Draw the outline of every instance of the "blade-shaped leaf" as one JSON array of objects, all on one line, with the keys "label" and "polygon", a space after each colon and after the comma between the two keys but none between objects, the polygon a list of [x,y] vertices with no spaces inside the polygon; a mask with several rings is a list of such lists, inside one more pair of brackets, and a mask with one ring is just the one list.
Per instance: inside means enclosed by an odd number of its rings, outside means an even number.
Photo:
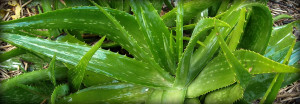
[{"label": "blade-shaped leaf", "polygon": [[183,104],[185,99],[186,91],[186,89],[167,89],[169,90],[164,90],[163,94],[162,95],[162,104]]},{"label": "blade-shaped leaf", "polygon": [[162,104],[162,96],[164,91],[160,89],[155,89],[155,90],[151,92],[153,93],[151,93],[146,101],[146,104]]},{"label": "blade-shaped leaf", "polygon": [[171,57],[174,56],[171,49],[170,44],[174,44],[174,40],[169,40],[170,34],[170,33],[160,17],[157,13],[157,12],[148,0],[131,0],[130,4],[135,15],[139,25],[144,34],[145,39],[147,42],[151,52],[156,62],[164,69],[172,73],[173,75],[175,72],[175,57]]},{"label": "blade-shaped leaf", "polygon": [[[185,15],[182,17],[184,18],[183,21],[184,25],[186,23],[194,17],[195,17],[195,13],[196,14],[199,12],[204,10],[218,2],[222,0],[208,0],[210,1],[204,0],[193,0],[191,1],[190,1],[184,4],[183,11]],[[175,20],[176,20],[176,16],[177,8],[174,8],[174,9],[167,13],[163,16],[162,17],[165,24],[169,27],[174,26],[176,25]]]},{"label": "blade-shaped leaf", "polygon": [[18,49],[14,49],[10,51],[6,52],[2,54],[0,54],[0,63],[2,63],[4,61],[16,56],[21,55],[26,53],[26,51],[20,48],[16,48]]},{"label": "blade-shaped leaf", "polygon": [[[284,80],[284,78],[286,74],[279,73],[281,74],[276,74],[276,75],[273,80],[271,84],[266,92],[264,96],[260,102],[260,104],[264,104],[264,103],[268,104],[273,102],[275,99],[278,93],[278,91],[279,91]],[[283,61],[284,64],[288,64],[288,60],[289,60],[293,50],[293,48],[296,42],[296,41],[295,39],[287,54],[286,55],[284,60]]]},{"label": "blade-shaped leaf", "polygon": [[[48,72],[50,71],[47,70],[37,70],[39,71],[35,71],[26,73],[20,75],[4,81],[2,82],[0,87],[0,91],[2,94],[2,92],[14,87],[18,84],[26,84],[34,82],[36,82],[44,80],[49,80]],[[67,73],[67,69],[65,68],[57,68],[55,71],[56,79],[61,79],[66,77]]]},{"label": "blade-shaped leaf", "polygon": [[150,93],[150,89],[148,88],[130,84],[113,84],[111,85],[95,86],[84,89],[81,90],[62,99],[59,103],[64,104],[69,104],[88,103],[142,103],[148,96],[149,91]]},{"label": "blade-shaped leaf", "polygon": [[49,72],[48,71],[49,78],[50,78],[52,83],[53,83],[54,86],[56,86],[56,82],[55,75],[56,77],[55,72],[56,68],[55,64],[56,58],[56,56],[55,53],[50,63],[48,68]]},{"label": "blade-shaped leaf", "polygon": [[[229,65],[226,60],[226,58],[222,55],[220,55],[212,60],[203,70],[198,76],[189,86],[187,92],[187,97],[195,97],[220,88],[225,87],[236,82],[236,79],[234,78],[234,74],[231,70]],[[274,73],[291,73],[300,72],[300,69],[296,69],[296,68],[275,62],[267,58],[266,58],[259,54],[251,51],[242,50],[238,50],[238,51],[233,52],[234,55],[243,66],[248,71],[252,74]]]},{"label": "blade-shaped leaf", "polygon": [[[272,21],[272,16],[268,7],[262,4],[258,5],[253,5],[251,12],[250,17],[247,23],[247,25],[245,29],[245,32],[239,45],[240,48],[247,49],[257,52],[261,54],[265,54],[265,51],[267,47],[269,40],[271,36],[273,22]],[[249,5],[251,5],[250,3]]]},{"label": "blade-shaped leaf", "polygon": [[[58,10],[41,14],[12,21],[2,22],[0,24],[1,31],[15,30],[30,29],[63,29],[78,30],[97,34],[106,35],[109,39],[119,43],[122,47],[128,51],[138,59],[143,59],[149,57],[146,55],[140,55],[144,52],[139,52],[138,48],[142,47],[145,52],[150,52],[147,44],[144,39],[144,35],[141,35],[141,31],[138,29],[139,27],[136,21],[133,16],[129,14],[124,12],[111,9],[105,8],[104,9],[116,18],[120,23],[128,32],[130,36],[124,35],[109,19],[96,7],[81,6],[83,7],[75,7]],[[131,39],[134,38],[134,40]],[[136,44],[139,43],[139,45]]]},{"label": "blade-shaped leaf", "polygon": [[239,98],[240,100],[243,96],[243,88],[238,84],[234,84],[236,85],[232,85],[228,87],[218,90],[208,94],[205,99],[205,104],[214,104],[218,103],[227,104],[231,104],[238,100]]},{"label": "blade-shaped leaf", "polygon": [[238,85],[239,83],[244,90],[246,88],[248,84],[251,79],[252,76],[251,76],[249,72],[250,72],[251,70],[248,72],[244,67],[233,54],[228,47],[222,36],[217,33],[218,41],[221,48],[227,61],[229,65],[231,70],[233,71],[238,83]]},{"label": "blade-shaped leaf", "polygon": [[175,52],[178,52],[178,60],[180,60],[183,50],[183,17],[184,13],[183,6],[183,0],[179,0],[178,3],[177,10],[176,14],[177,12],[176,21],[176,49],[177,51]]},{"label": "blade-shaped leaf", "polygon": [[[150,65],[115,53],[105,50],[99,49],[95,54],[90,61],[87,67],[87,71],[88,70],[111,77],[124,81],[139,84],[148,86],[163,87],[171,87],[173,79],[170,79],[170,77],[164,77],[167,75],[162,75],[157,71],[156,67]],[[36,53],[45,55],[49,57],[53,57],[54,53],[56,54],[57,60],[70,64],[75,65],[79,62],[80,58],[85,54],[82,54],[86,52],[91,48],[88,46],[84,46],[82,45],[63,42],[57,42],[29,37],[6,33],[1,33],[0,39],[9,43]],[[116,62],[118,64],[112,64]],[[123,66],[126,65],[126,67]]]},{"label": "blade-shaped leaf", "polygon": [[81,84],[88,64],[92,57],[100,47],[103,42],[105,38],[105,36],[104,36],[87,52],[85,54],[81,59],[74,69],[70,69],[68,72],[68,77],[70,78],[68,78],[71,83],[71,85],[74,89],[75,90],[79,90]]},{"label": "blade-shaped leaf", "polygon": [[59,85],[56,87],[55,88],[51,96],[51,101],[50,99],[51,103],[51,104],[55,104],[58,98],[64,96],[68,94],[69,90],[69,86],[66,84],[61,84],[63,85]]},{"label": "blade-shaped leaf", "polygon": [[222,21],[216,19],[206,18],[201,20],[197,23],[197,25],[194,30],[192,34],[191,38],[183,54],[180,59],[182,59],[179,61],[178,68],[176,74],[176,76],[174,86],[179,87],[185,87],[188,83],[188,77],[190,65],[190,61],[192,57],[192,54],[199,38],[200,37],[206,33],[206,31],[207,31],[215,26],[226,27],[230,27],[228,24]]}]

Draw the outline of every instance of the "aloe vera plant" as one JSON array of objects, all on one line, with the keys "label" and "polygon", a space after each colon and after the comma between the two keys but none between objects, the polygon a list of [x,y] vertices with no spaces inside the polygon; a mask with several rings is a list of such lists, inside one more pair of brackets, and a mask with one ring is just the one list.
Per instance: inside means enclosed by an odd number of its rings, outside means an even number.
[{"label": "aloe vera plant", "polygon": [[[53,104],[58,103],[165,103],[233,103],[238,102],[249,103],[254,100],[263,98],[262,103],[268,103],[272,102],[280,87],[285,86],[299,79],[300,67],[293,67],[298,65],[299,58],[299,44],[292,32],[292,28],[300,21],[296,21],[286,25],[272,28],[273,20],[270,12],[267,6],[259,2],[240,0],[228,1],[215,0],[210,1],[202,0],[193,0],[187,1],[179,0],[177,6],[161,17],[156,9],[161,10],[162,0],[150,2],[146,0],[121,0],[124,5],[118,5],[109,1],[90,2],[93,6],[84,6],[63,8],[33,16],[0,23],[1,32],[0,39],[19,48],[1,55],[1,66],[4,66],[15,58],[30,54],[39,59],[50,62],[48,69],[42,69],[20,75],[3,81],[0,86],[1,97],[0,102],[9,103],[38,103],[46,101]],[[132,57],[125,56],[111,51],[99,48],[105,38],[100,39],[92,48],[76,33],[89,33],[99,35],[115,42],[127,51]],[[40,38],[38,29],[57,30],[67,32],[66,36],[57,37]],[[205,17],[195,18],[195,15],[202,11],[209,11],[211,17]],[[193,29],[191,36],[185,42],[183,34]],[[129,5],[133,14],[129,14],[127,9]],[[211,6],[219,10],[210,10]],[[175,28],[176,32],[172,32]]]}]

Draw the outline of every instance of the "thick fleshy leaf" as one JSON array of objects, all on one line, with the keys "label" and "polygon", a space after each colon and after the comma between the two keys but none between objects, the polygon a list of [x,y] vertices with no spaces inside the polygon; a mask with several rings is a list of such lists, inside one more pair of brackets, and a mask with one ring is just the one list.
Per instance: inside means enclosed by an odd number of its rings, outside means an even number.
[{"label": "thick fleshy leaf", "polygon": [[[173,79],[170,79],[168,74],[163,75],[157,71],[156,67],[154,67],[146,63],[141,62],[109,51],[99,49],[92,58],[87,67],[87,71],[88,70],[111,77],[124,81],[143,85],[147,86],[162,87],[171,87]],[[77,45],[75,44],[63,42],[57,42],[29,37],[6,33],[2,33],[0,39],[9,43],[36,53],[45,55],[52,58],[55,53],[58,60],[72,65],[76,65],[84,54],[86,52],[91,48],[88,46]],[[126,67],[123,66],[126,65]]]},{"label": "thick fleshy leaf", "polygon": [[244,33],[240,44],[239,45],[240,48],[247,49],[257,52],[261,54],[265,54],[265,51],[267,47],[269,40],[271,36],[273,22],[272,20],[272,16],[268,7],[262,4],[258,4],[256,5],[252,5],[252,8],[249,20],[247,20],[247,24],[245,28],[245,32]]},{"label": "thick fleshy leaf", "polygon": [[[204,94],[211,91],[227,86],[237,81],[234,77],[234,73],[229,69],[230,67],[227,62],[224,56],[222,55],[213,59],[203,70],[194,81],[190,84],[188,88],[187,95],[189,97],[196,97]],[[251,51],[242,50],[238,50],[238,51],[233,52],[234,56],[239,60],[239,62],[243,64],[243,67],[252,74],[274,73],[291,73],[300,72],[300,69],[296,69],[296,68],[275,62],[267,58],[266,58],[259,54]]]},{"label": "thick fleshy leaf", "polygon": [[295,46],[293,52],[289,61],[290,61],[289,64],[289,65],[293,65],[300,60],[300,42],[298,41]]},{"label": "thick fleshy leaf", "polygon": [[69,69],[68,74],[68,78],[71,84],[71,87],[75,90],[79,90],[81,84],[88,64],[89,64],[89,62],[98,49],[99,49],[105,38],[105,36],[101,38],[88,52],[86,52],[84,56],[82,56],[81,60],[79,62],[75,67],[74,69]]},{"label": "thick fleshy leaf", "polygon": [[226,43],[221,35],[218,35],[218,33],[215,35],[217,35],[219,44],[229,65],[236,78],[239,85],[244,89],[246,88],[248,84],[251,79],[252,75],[251,77],[250,73],[248,73],[252,70],[248,70],[250,71],[248,72],[245,68],[238,60],[233,54],[230,50]]},{"label": "thick fleshy leaf", "polygon": [[151,92],[153,93],[151,93],[146,101],[146,104],[162,104],[162,96],[164,91],[160,89],[155,89],[155,90]]},{"label": "thick fleshy leaf", "polygon": [[163,94],[162,95],[162,104],[183,104],[185,99],[186,91],[186,89],[167,89],[169,90],[164,90]]},{"label": "thick fleshy leaf", "polygon": [[56,39],[57,41],[66,42],[73,43],[77,43],[81,45],[85,45],[87,44],[79,40],[75,37],[69,34],[65,35],[67,36],[61,36]]},{"label": "thick fleshy leaf", "polygon": [[53,87],[51,82],[44,82],[40,81],[38,82],[42,84],[39,84],[29,85],[15,84],[16,87],[9,88],[9,89],[5,91],[0,93],[0,103],[3,104],[17,104],[28,103],[26,104],[33,103],[40,103],[44,100],[49,98],[52,90],[53,90]]},{"label": "thick fleshy leaf", "polygon": [[147,97],[150,90],[149,88],[139,86],[130,84],[113,84],[111,85],[95,86],[83,89],[75,93],[68,96],[67,96],[60,101],[58,101],[58,103],[63,104],[70,104],[87,103],[91,104],[108,103],[140,103],[144,102]]},{"label": "thick fleshy leaf", "polygon": [[178,52],[176,54],[178,53],[178,59],[179,61],[183,52],[183,17],[184,13],[183,6],[183,0],[179,0],[178,3],[177,10],[176,14],[177,12],[176,21],[176,51],[174,52]]},{"label": "thick fleshy leaf", "polygon": [[[184,24],[191,20],[194,16],[195,18],[195,14],[204,10],[218,2],[222,0],[208,0],[210,1],[204,0],[193,0],[191,1],[190,1],[184,4],[184,8],[183,8],[185,16],[184,14],[183,19],[184,17],[183,22]],[[174,9],[167,13],[163,16],[162,17],[165,24],[169,27],[175,26],[176,25],[175,20],[176,20],[176,16],[177,8],[174,8]]]},{"label": "thick fleshy leaf", "polygon": [[51,104],[55,104],[57,100],[57,99],[68,94],[69,90],[69,86],[66,84],[61,84],[63,85],[59,85],[56,87],[55,88],[51,96],[51,101],[50,99],[51,103]]},{"label": "thick fleshy leaf", "polygon": [[232,85],[228,87],[215,91],[208,94],[205,99],[205,104],[214,104],[218,103],[223,104],[231,104],[233,103],[239,99],[241,99],[243,96],[243,88],[238,84],[234,84],[236,85]]},{"label": "thick fleshy leaf", "polygon": [[206,18],[201,20],[197,23],[197,24],[194,30],[190,40],[184,52],[179,61],[178,68],[176,74],[176,76],[174,86],[179,87],[185,87],[188,83],[188,77],[190,65],[190,61],[192,57],[192,54],[194,50],[195,45],[196,47],[197,42],[201,36],[202,35],[203,35],[209,30],[216,26],[219,27],[230,27],[228,24],[222,21],[216,19]]},{"label": "thick fleshy leaf", "polygon": [[172,53],[172,49],[170,45],[171,44],[175,44],[174,41],[169,39],[170,35],[170,33],[155,9],[154,8],[149,1],[145,0],[131,0],[130,4],[140,27],[145,36],[144,35],[146,42],[147,40],[148,45],[153,56],[155,61],[164,69],[174,74],[176,69],[175,60],[176,57],[172,57],[174,53]]},{"label": "thick fleshy leaf", "polygon": [[50,78],[52,83],[53,83],[54,86],[56,86],[56,80],[55,75],[56,77],[55,72],[56,68],[55,64],[56,60],[56,55],[54,55],[50,63],[48,68],[49,72],[48,71],[49,78]]},{"label": "thick fleshy leaf", "polygon": [[16,49],[14,49],[10,51],[6,52],[2,54],[0,54],[0,63],[13,57],[23,54],[27,53],[26,52],[25,50],[18,48]]},{"label": "thick fleshy leaf", "polygon": [[[30,73],[25,73],[15,77],[9,79],[2,82],[0,87],[0,91],[2,94],[2,92],[14,87],[19,84],[26,84],[34,82],[36,82],[44,80],[50,80],[48,74],[49,70],[37,70],[39,71],[28,72]],[[67,73],[67,69],[65,68],[57,68],[55,71],[56,79],[61,79],[66,77]]]},{"label": "thick fleshy leaf", "polygon": [[[213,29],[211,33],[207,36],[203,43],[204,43],[206,47],[199,47],[194,53],[191,60],[191,65],[189,75],[189,79],[190,81],[196,77],[199,73],[212,58],[217,51],[219,47],[219,45],[217,42],[216,31],[217,33],[216,29]],[[221,35],[224,37],[227,36],[230,31],[232,27],[236,26],[235,25],[238,21],[238,19],[240,16],[241,11],[235,11],[229,15],[222,18],[221,20],[225,22],[230,25],[231,28],[227,28],[227,27],[220,28],[219,33]]]},{"label": "thick fleshy leaf", "polygon": [[[133,16],[129,14],[124,12],[111,9],[105,8],[104,9],[116,18],[120,23],[128,32],[130,36],[125,35],[114,25],[110,19],[105,16],[97,7],[92,7],[85,6],[81,7],[75,7],[63,9],[58,10],[37,15],[16,20],[4,22],[0,23],[0,27],[2,31],[29,29],[63,29],[78,30],[107,36],[111,40],[115,41],[128,51],[138,59],[143,59],[147,57],[143,52],[138,52],[138,48],[142,47],[144,51],[149,52],[149,49],[146,42],[145,43],[144,37],[139,29],[138,25]],[[136,44],[139,43],[139,45]]]},{"label": "thick fleshy leaf", "polygon": [[200,100],[197,98],[186,98],[184,102],[184,104],[201,104]]}]

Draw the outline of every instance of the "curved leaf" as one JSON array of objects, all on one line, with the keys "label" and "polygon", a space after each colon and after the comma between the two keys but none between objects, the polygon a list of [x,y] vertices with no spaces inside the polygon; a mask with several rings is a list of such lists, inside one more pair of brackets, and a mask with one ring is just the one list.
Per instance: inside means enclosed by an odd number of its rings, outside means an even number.
[{"label": "curved leaf", "polygon": [[[130,36],[125,35],[121,32],[119,28],[114,25],[111,20],[107,17],[96,7],[81,6],[83,7],[75,7],[63,9],[58,10],[37,15],[16,20],[4,22],[0,23],[0,27],[2,31],[16,30],[29,29],[62,29],[79,30],[93,33],[97,34],[106,35],[109,39],[114,41],[120,44],[124,48],[137,58],[143,59],[149,56],[141,56],[142,52],[138,52],[138,48],[142,47],[144,51],[149,52],[149,49],[146,42],[144,40],[143,34],[142,36],[137,23],[133,16],[129,14],[124,12],[111,9],[105,8],[104,9],[116,18],[120,23],[128,32]],[[136,44],[139,43],[139,45]]]},{"label": "curved leaf", "polygon": [[[204,0],[192,0],[192,1],[185,3],[183,8],[185,15],[182,17],[184,18],[183,21],[184,24],[191,20],[197,13],[202,11],[215,4],[216,3],[220,2],[222,0],[208,0],[210,1]],[[173,9],[169,12],[165,14],[162,18],[165,24],[169,27],[175,26],[176,25],[175,20],[176,20],[176,16],[177,8],[175,8]]]},{"label": "curved leaf", "polygon": [[55,104],[57,100],[57,98],[64,96],[67,94],[68,94],[69,90],[69,86],[66,84],[62,84],[64,85],[59,85],[56,87],[55,88],[51,96],[51,100],[50,98],[51,104]]},{"label": "curved leaf", "polygon": [[244,6],[252,6],[252,8],[249,20],[247,20],[247,24],[245,28],[245,32],[244,33],[240,44],[239,45],[240,48],[247,49],[257,52],[261,54],[265,54],[265,51],[267,47],[269,40],[271,36],[272,28],[273,25],[271,12],[270,11],[268,7],[262,4],[247,4]]},{"label": "curved leaf", "polygon": [[174,40],[169,40],[170,34],[170,33],[158,14],[157,13],[157,12],[148,0],[131,0],[130,4],[131,6],[137,21],[142,30],[144,34],[145,39],[147,42],[151,52],[156,62],[159,63],[162,68],[172,73],[175,73],[176,66],[175,63],[175,58],[172,52],[173,51],[171,47],[170,48],[170,44],[174,44]]},{"label": "curved leaf", "polygon": [[49,75],[48,73],[50,80],[51,78],[51,81],[55,87],[56,85],[56,80],[55,75],[56,77],[55,72],[56,68],[55,64],[56,58],[56,56],[55,53],[50,63],[48,68],[49,72],[48,71]]},{"label": "curved leaf", "polygon": [[68,72],[68,77],[71,84],[71,87],[75,89],[73,90],[79,90],[81,84],[88,64],[92,57],[98,49],[99,49],[105,38],[105,36],[104,36],[87,52],[85,54],[81,59],[74,69],[70,69]]},{"label": "curved leaf", "polygon": [[218,103],[225,104],[231,104],[238,100],[239,98],[240,100],[243,96],[243,88],[238,84],[234,84],[236,85],[232,85],[228,87],[215,91],[208,94],[205,99],[205,104],[214,104]]},{"label": "curved leaf", "polygon": [[[198,76],[189,86],[187,92],[187,96],[190,97],[196,97],[204,94],[211,91],[227,86],[236,82],[235,76],[233,72],[229,69],[230,67],[227,62],[224,56],[222,55],[213,59],[203,70]],[[278,63],[267,58],[266,58],[259,54],[254,52],[243,50],[240,50],[233,52],[234,56],[238,59],[240,63],[242,63],[243,67],[252,74],[274,73],[291,73],[300,72],[300,69],[297,69],[293,67]]]},{"label": "curved leaf", "polygon": [[148,97],[148,93],[150,92],[150,89],[145,87],[142,87],[130,84],[114,84],[110,85],[107,85],[90,87],[79,91],[66,97],[65,97],[60,101],[57,103],[64,104],[70,104],[87,103],[91,104],[92,103],[96,104],[103,103],[140,103],[144,101],[145,101],[146,97]]},{"label": "curved leaf", "polygon": [[[171,87],[173,79],[169,79],[169,77],[163,77],[166,75],[162,75],[157,71],[156,67],[150,65],[115,53],[105,50],[99,49],[92,58],[87,66],[87,70],[88,70],[111,77],[124,81],[143,85],[147,86],[160,87]],[[43,39],[40,39],[12,34],[6,33],[2,33],[0,39],[9,43],[36,53],[46,55],[44,56],[53,57],[54,54],[56,54],[57,60],[73,65],[76,65],[84,54],[86,52],[90,49],[90,47],[77,44],[68,43],[64,42],[56,42]],[[126,65],[126,67],[123,66]]]}]

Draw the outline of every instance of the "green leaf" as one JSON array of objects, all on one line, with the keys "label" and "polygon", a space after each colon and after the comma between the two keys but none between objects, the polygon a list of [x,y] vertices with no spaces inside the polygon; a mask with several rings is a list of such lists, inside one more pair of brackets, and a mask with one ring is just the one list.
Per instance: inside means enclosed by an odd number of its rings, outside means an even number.
[{"label": "green leaf", "polygon": [[10,51],[6,52],[2,54],[0,54],[0,63],[2,63],[2,62],[7,60],[13,57],[27,53],[26,52],[26,51],[22,49],[18,48],[16,49],[14,49]]},{"label": "green leaf", "polygon": [[[231,70],[229,64],[228,64],[224,55],[219,55],[219,56],[215,58],[209,63],[207,65],[194,81],[189,85],[187,92],[187,97],[191,98],[199,96],[211,91],[224,87],[225,87],[236,82],[236,80],[234,74]],[[252,74],[274,73],[291,73],[300,72],[300,69],[296,69],[296,68],[275,62],[267,58],[266,58],[259,54],[251,51],[242,50],[238,50],[238,51],[233,52],[234,56],[238,59],[239,62],[243,64],[243,67]]]},{"label": "green leaf", "polygon": [[291,45],[296,38],[293,34],[292,32],[293,28],[293,25],[292,24],[288,24],[286,25],[281,26],[277,27],[274,27],[270,40],[268,44],[268,46],[266,50],[266,55],[264,56],[269,56],[275,52],[276,52],[286,47]]},{"label": "green leaf", "polygon": [[[193,54],[191,61],[191,65],[189,75],[189,81],[192,81],[200,72],[205,66],[213,57],[214,55],[217,51],[219,47],[219,45],[217,42],[217,38],[216,34],[217,30],[215,29],[213,29],[211,33],[206,37],[203,43],[204,43],[206,47],[199,47]],[[235,25],[238,21],[238,18],[241,16],[240,13],[243,13],[239,10],[231,13],[230,15],[221,18],[223,19],[220,19],[230,25],[231,28],[224,27],[222,28],[218,28],[219,33],[224,37],[228,35],[230,31]]]},{"label": "green leaf", "polygon": [[69,82],[70,80],[72,88],[74,88],[74,90],[79,90],[81,84],[87,67],[89,62],[98,49],[99,49],[105,38],[105,36],[104,36],[87,52],[85,54],[81,59],[74,69],[70,69],[68,72]]},{"label": "green leaf", "polygon": [[243,96],[243,88],[238,84],[234,84],[236,85],[232,85],[228,87],[215,91],[208,94],[205,99],[205,104],[214,104],[218,103],[227,104],[231,104],[238,100],[239,98],[240,100]]},{"label": "green leaf", "polygon": [[298,42],[300,41],[296,42],[296,44],[292,53],[291,57],[289,61],[289,65],[293,65],[300,60],[300,42]]},{"label": "green leaf", "polygon": [[[206,31],[210,30],[211,29],[215,26],[226,27],[230,27],[228,24],[222,21],[216,19],[207,18],[200,20],[197,24],[197,25],[194,30],[192,34],[191,38],[183,54],[180,59],[179,63],[178,64],[178,68],[176,74],[176,76],[174,84],[175,87],[185,87],[188,83],[188,75],[190,67],[190,61],[192,57],[192,54],[199,38],[200,37],[206,33]],[[215,23],[217,24],[214,24]]]},{"label": "green leaf", "polygon": [[273,18],[273,23],[281,19],[289,19],[294,18],[292,16],[285,14],[281,14]]},{"label": "green leaf", "polygon": [[[47,70],[37,70],[39,71],[28,72],[30,73],[25,73],[9,79],[2,82],[0,87],[0,91],[2,94],[2,92],[14,87],[18,84],[26,84],[34,82],[36,82],[44,80],[49,80],[48,72],[50,72]],[[67,69],[65,68],[57,68],[55,71],[56,79],[62,79],[66,77],[67,73]]]},{"label": "green leaf", "polygon": [[162,104],[183,104],[185,99],[186,91],[186,89],[166,89],[168,90],[164,90],[162,97]]},{"label": "green leaf", "polygon": [[48,68],[49,72],[48,71],[49,75],[48,73],[50,80],[51,78],[51,82],[52,82],[54,86],[56,86],[56,82],[55,75],[56,77],[55,72],[56,68],[55,64],[56,58],[56,56],[55,53],[50,63]]},{"label": "green leaf", "polygon": [[161,11],[163,4],[164,0],[149,0],[152,4],[155,9],[156,11],[157,9],[157,13],[160,14],[161,12]]},{"label": "green leaf", "polygon": [[57,100],[57,98],[59,98],[68,94],[69,90],[69,86],[66,84],[61,84],[63,85],[59,85],[56,87],[55,88],[51,96],[51,100],[50,98],[51,104],[55,104]]},{"label": "green leaf", "polygon": [[171,49],[170,44],[174,44],[174,40],[169,40],[170,34],[170,33],[155,9],[154,8],[150,3],[149,1],[145,0],[131,0],[130,4],[140,27],[145,36],[144,37],[147,42],[154,59],[161,67],[167,71],[172,73],[173,75],[175,72],[176,66],[175,61],[175,57],[171,57],[174,56]]},{"label": "green leaf", "polygon": [[67,96],[57,103],[65,104],[69,104],[88,103],[140,103],[144,102],[147,97],[150,90],[149,88],[139,86],[130,84],[113,84],[111,85],[95,86],[83,89],[75,93],[68,96]]},{"label": "green leaf", "polygon": [[[173,80],[169,77],[165,77],[168,75],[163,75],[157,71],[156,67],[150,65],[146,63],[142,62],[105,50],[99,49],[95,54],[90,61],[88,67],[87,65],[87,70],[100,74],[104,75],[124,81],[143,85],[147,86],[158,87],[168,87],[172,86]],[[53,57],[54,51],[58,60],[72,65],[76,65],[80,60],[84,53],[91,49],[90,47],[77,44],[62,42],[56,42],[48,40],[40,39],[13,34],[5,33],[1,33],[0,39],[4,41],[14,45],[39,54],[42,54],[49,57]],[[123,66],[126,65],[126,67]]]},{"label": "green leaf", "polygon": [[[279,91],[284,80],[284,78],[286,74],[276,74],[276,75],[273,80],[271,84],[266,92],[264,96],[260,102],[260,104],[264,104],[264,103],[268,104],[273,102],[275,99],[278,93],[278,91]],[[284,60],[283,61],[284,64],[288,64],[288,61],[292,53],[294,45],[295,45],[296,41],[295,39],[287,54],[286,55]]]},{"label": "green leaf", "polygon": [[239,18],[239,20],[237,24],[229,35],[228,37],[230,40],[228,46],[231,51],[234,51],[239,43],[241,35],[243,34],[244,30],[244,25],[246,21],[245,22],[246,17],[245,19],[246,12],[246,8],[242,8],[244,9],[241,9],[241,14]]},{"label": "green leaf", "polygon": [[73,43],[77,43],[81,45],[87,45],[87,44],[79,40],[73,36],[69,34],[65,35],[67,36],[61,36],[56,39],[57,41],[66,42]]},{"label": "green leaf", "polygon": [[184,104],[201,104],[199,99],[197,98],[186,98],[184,102]]},{"label": "green leaf", "polygon": [[244,33],[240,44],[239,45],[240,48],[247,49],[257,52],[261,54],[264,54],[271,36],[273,22],[272,21],[272,16],[268,7],[262,4],[247,4],[250,6],[252,5],[252,9],[251,12],[250,17],[245,28],[245,32]]},{"label": "green leaf", "polygon": [[179,0],[178,3],[177,10],[176,14],[177,12],[176,21],[176,49],[178,53],[178,59],[179,61],[181,57],[183,52],[183,18],[184,14],[183,5],[183,0]]},{"label": "green leaf", "polygon": [[224,53],[224,55],[229,65],[231,70],[233,71],[238,83],[238,85],[239,83],[244,90],[247,86],[252,77],[249,72],[252,70],[247,71],[244,67],[233,54],[228,47],[224,40],[222,36],[217,33],[216,36],[217,34],[219,44],[221,48]]},{"label": "green leaf", "polygon": [[151,92],[153,93],[151,93],[146,101],[146,104],[162,104],[162,96],[164,92],[164,91],[160,89],[156,89]]},{"label": "green leaf", "polygon": [[[204,0],[193,0],[191,1],[190,1],[184,4],[183,11],[184,9],[183,23],[185,24],[189,21],[194,17],[195,17],[195,13],[196,15],[197,13],[202,11],[215,4],[216,3],[217,3],[221,0],[208,0],[210,1]],[[177,7],[173,9],[169,12],[162,16],[163,22],[169,27],[175,26],[177,24],[175,23],[176,17]]]},{"label": "green leaf", "polygon": [[[138,24],[132,15],[124,12],[111,9],[107,8],[103,8],[112,15],[113,15],[128,32],[131,36],[124,35],[117,26],[116,28],[111,20],[105,15],[96,7],[81,6],[83,7],[75,7],[58,10],[41,14],[12,21],[2,22],[0,24],[1,31],[15,30],[30,29],[63,29],[78,30],[90,33],[93,33],[102,35],[106,35],[109,39],[114,41],[121,45],[125,49],[128,51],[138,59],[144,59],[149,57],[146,55],[140,55],[144,53],[139,51],[138,52],[138,48],[143,48],[143,50],[149,53],[150,52],[146,42],[144,40],[144,35],[141,35],[141,31],[137,28],[139,28]],[[139,43],[139,45],[136,44]]]}]

